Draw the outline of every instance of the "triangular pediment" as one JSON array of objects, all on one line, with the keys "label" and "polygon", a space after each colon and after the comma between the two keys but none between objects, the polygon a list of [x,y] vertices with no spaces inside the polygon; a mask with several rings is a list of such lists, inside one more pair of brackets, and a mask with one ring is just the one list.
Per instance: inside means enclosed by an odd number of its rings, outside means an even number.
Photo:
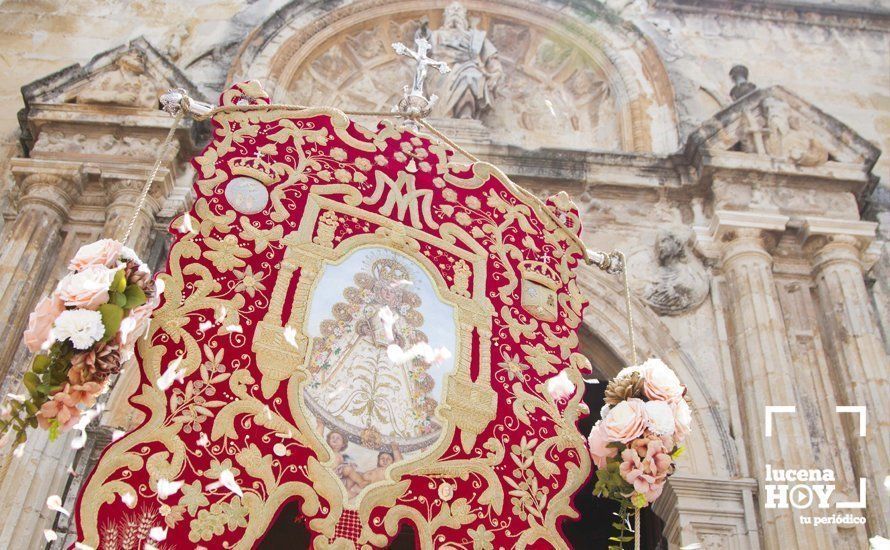
[{"label": "triangular pediment", "polygon": [[40,103],[66,103],[99,104],[139,108],[158,109],[158,95],[170,88],[185,88],[193,98],[201,99],[202,95],[194,84],[164,55],[157,50],[142,36],[125,44],[98,54],[85,64],[72,65],[21,87],[26,110],[32,105]]},{"label": "triangular pediment", "polygon": [[781,86],[773,86],[747,94],[706,121],[689,137],[685,151],[687,157],[699,164],[702,158],[736,154],[750,155],[801,168],[817,168],[832,162],[860,167],[866,173],[870,172],[881,152],[878,148],[841,122]]}]

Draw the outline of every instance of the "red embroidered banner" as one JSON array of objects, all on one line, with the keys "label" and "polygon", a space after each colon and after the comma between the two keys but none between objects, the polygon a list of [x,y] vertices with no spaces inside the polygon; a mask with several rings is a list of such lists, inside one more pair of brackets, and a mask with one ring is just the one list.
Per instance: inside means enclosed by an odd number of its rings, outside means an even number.
[{"label": "red embroidered banner", "polygon": [[559,522],[575,515],[570,499],[590,473],[590,458],[575,422],[584,411],[582,373],[590,365],[577,351],[577,332],[585,302],[573,276],[582,253],[572,236],[580,230],[577,210],[564,193],[540,202],[488,163],[458,164],[452,151],[432,139],[385,122],[372,132],[333,109],[284,110],[272,106],[256,82],[234,85],[219,101],[229,108],[213,116],[214,139],[196,161],[195,206],[172,224],[176,235],[163,281],[163,301],[140,348],[142,382],[131,403],[147,416],[140,427],[108,447],[86,484],[77,505],[78,541],[99,548],[254,547],[287,501],[297,500],[318,548],[384,547],[402,523],[412,524],[423,548],[564,547]]}]

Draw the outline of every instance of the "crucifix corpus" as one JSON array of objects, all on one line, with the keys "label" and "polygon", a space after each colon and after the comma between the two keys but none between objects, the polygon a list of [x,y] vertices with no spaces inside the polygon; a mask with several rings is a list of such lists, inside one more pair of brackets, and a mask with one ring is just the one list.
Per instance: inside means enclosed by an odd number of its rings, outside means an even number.
[{"label": "crucifix corpus", "polygon": [[399,41],[391,45],[397,54],[410,57],[416,61],[415,72],[411,88],[404,86],[404,95],[395,110],[408,118],[428,116],[438,96],[433,95],[428,99],[424,94],[424,84],[429,67],[433,67],[442,74],[448,73],[450,69],[447,63],[432,59],[427,55],[431,48],[430,41],[418,35],[415,39],[416,51],[412,50]]}]

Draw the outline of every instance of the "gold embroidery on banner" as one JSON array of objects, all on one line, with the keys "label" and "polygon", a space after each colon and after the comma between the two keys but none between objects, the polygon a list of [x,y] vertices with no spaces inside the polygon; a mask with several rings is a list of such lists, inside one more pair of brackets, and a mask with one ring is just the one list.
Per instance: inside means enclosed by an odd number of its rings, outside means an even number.
[{"label": "gold embroidery on banner", "polygon": [[[216,139],[198,159],[197,188],[208,196],[227,179],[216,163],[236,145],[256,136],[261,123],[271,123],[270,139],[280,147],[292,148],[297,166],[242,161],[238,166],[277,181],[270,190],[272,220],[284,223],[290,216],[284,192],[310,193],[298,230],[286,234],[282,224],[264,230],[240,218],[240,239],[252,244],[253,252],[229,233],[238,216],[231,210],[213,212],[203,198],[195,205],[207,251],[194,242],[195,234],[184,234],[172,248],[163,305],[156,313],[148,337],[139,341],[147,381],[132,400],[147,410],[147,423],[118,441],[105,454],[85,488],[80,512],[85,544],[99,546],[99,507],[129,492],[152,500],[158,479],[175,479],[187,466],[187,450],[178,435],[186,419],[167,415],[168,397],[153,385],[167,365],[160,360],[170,350],[177,350],[187,375],[201,368],[208,354],[184,328],[191,316],[226,310],[220,325],[237,324],[246,301],[242,293],[225,293],[206,266],[191,262],[204,254],[220,272],[241,267],[246,253],[261,253],[271,246],[285,246],[285,254],[274,280],[267,314],[256,328],[252,344],[261,379],[255,381],[246,369],[233,372],[228,381],[234,400],[213,411],[212,441],[236,441],[242,419],[288,436],[289,442],[307,447],[317,456],[306,463],[306,483],[279,483],[279,460],[245,442],[227,465],[257,478],[256,487],[245,488],[245,498],[228,498],[213,505],[190,487],[173,507],[191,518],[194,542],[215,530],[245,527],[237,548],[249,548],[263,534],[284,501],[298,495],[310,528],[323,535],[315,543],[318,548],[354,548],[344,539],[329,540],[346,505],[345,490],[327,465],[332,453],[306,420],[301,388],[310,375],[304,362],[311,344],[302,330],[296,330],[297,347],[286,341],[284,329],[303,327],[312,285],[321,269],[363,246],[386,246],[407,255],[431,275],[444,301],[454,305],[461,339],[454,371],[448,376],[440,414],[447,419],[440,441],[419,458],[394,464],[383,481],[366,488],[356,503],[364,528],[358,544],[386,544],[367,527],[375,509],[387,508],[382,525],[391,536],[402,519],[412,522],[424,541],[441,527],[462,528],[484,515],[500,514],[505,504],[524,511],[530,527],[509,531],[521,549],[543,540],[561,546],[555,522],[561,517],[576,517],[569,500],[590,471],[590,460],[575,424],[582,408],[579,391],[560,409],[542,387],[503,383],[521,426],[532,427],[531,413],[552,417],[556,429],[505,450],[506,436],[497,434],[481,444],[486,451],[474,459],[455,458],[458,449],[448,447],[458,429],[463,450],[476,449],[477,437],[495,418],[497,401],[488,344],[479,345],[480,374],[472,381],[469,370],[473,330],[481,343],[491,341],[493,312],[485,294],[489,253],[502,279],[497,292],[506,305],[499,313],[513,346],[541,330],[547,348],[522,349],[538,374],[553,372],[553,365],[566,363],[576,388],[583,384],[580,373],[589,367],[582,355],[570,352],[577,344],[576,329],[584,301],[573,280],[578,248],[545,212],[545,206],[522,192],[499,169],[481,162],[465,168],[448,161],[450,152],[437,143],[426,148],[439,159],[432,169],[454,187],[476,190],[493,177],[505,183],[507,192],[489,192],[483,199],[496,215],[487,215],[442,190],[455,216],[457,223],[441,222],[438,239],[423,230],[437,227],[429,196],[411,186],[406,174],[377,180],[372,205],[382,202],[376,213],[359,208],[364,198],[356,187],[357,176],[332,175],[331,183],[308,185],[307,173],[320,170],[307,148],[331,140],[327,129],[297,127],[305,120],[321,115],[330,117],[333,133],[351,146],[368,153],[384,150],[387,140],[405,133],[387,120],[377,132],[354,126],[339,110],[313,109],[297,112],[270,109],[217,115]],[[562,254],[552,266],[569,286],[569,294],[560,294],[558,306],[570,329],[531,318],[522,311],[521,275],[509,267],[524,259],[522,246],[506,236],[517,227],[529,234],[538,234]],[[408,476],[438,481],[473,478],[478,489],[473,500],[456,499],[434,513],[422,513],[400,501],[409,487]],[[560,488],[541,499],[527,466],[517,474],[530,482],[528,488],[511,486],[494,467],[507,465],[510,472],[523,457],[530,458],[543,481],[561,470],[568,476]],[[421,243],[447,252],[457,259],[450,286],[421,250]],[[336,219],[343,214],[377,226],[376,232],[350,236],[337,243]],[[285,380],[293,423],[268,407],[255,393],[272,396]],[[151,473],[150,487],[135,487],[116,473],[146,469]],[[568,462],[556,465],[550,458],[552,448],[570,453]],[[283,309],[294,276],[299,280],[290,312]],[[148,458],[139,450],[151,443],[163,448]],[[485,539],[485,527],[467,530],[472,540]],[[190,279],[187,296],[183,281],[186,274]],[[387,217],[394,213],[405,225]]]}]

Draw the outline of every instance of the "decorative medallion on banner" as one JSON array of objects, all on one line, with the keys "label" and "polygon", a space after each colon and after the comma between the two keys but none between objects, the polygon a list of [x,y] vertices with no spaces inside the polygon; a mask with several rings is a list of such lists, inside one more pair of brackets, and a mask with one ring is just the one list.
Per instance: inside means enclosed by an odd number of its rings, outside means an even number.
[{"label": "decorative medallion on banner", "polygon": [[384,548],[404,523],[413,527],[421,548],[565,547],[559,524],[575,514],[571,498],[590,474],[590,457],[575,423],[585,411],[580,386],[589,362],[577,352],[577,330],[586,303],[574,278],[580,259],[578,211],[563,193],[541,203],[489,163],[456,163],[454,152],[434,139],[385,121],[375,130],[365,129],[334,109],[283,110],[272,106],[257,82],[235,85],[221,96],[222,109],[212,116],[213,141],[194,162],[197,173],[194,207],[172,224],[177,238],[170,252],[161,301],[147,335],[140,340],[141,383],[131,403],[146,415],[142,425],[107,448],[77,501],[78,541],[96,548],[124,548],[137,529],[158,529],[165,534],[158,548],[254,548],[287,502],[297,500],[316,548]]}]

